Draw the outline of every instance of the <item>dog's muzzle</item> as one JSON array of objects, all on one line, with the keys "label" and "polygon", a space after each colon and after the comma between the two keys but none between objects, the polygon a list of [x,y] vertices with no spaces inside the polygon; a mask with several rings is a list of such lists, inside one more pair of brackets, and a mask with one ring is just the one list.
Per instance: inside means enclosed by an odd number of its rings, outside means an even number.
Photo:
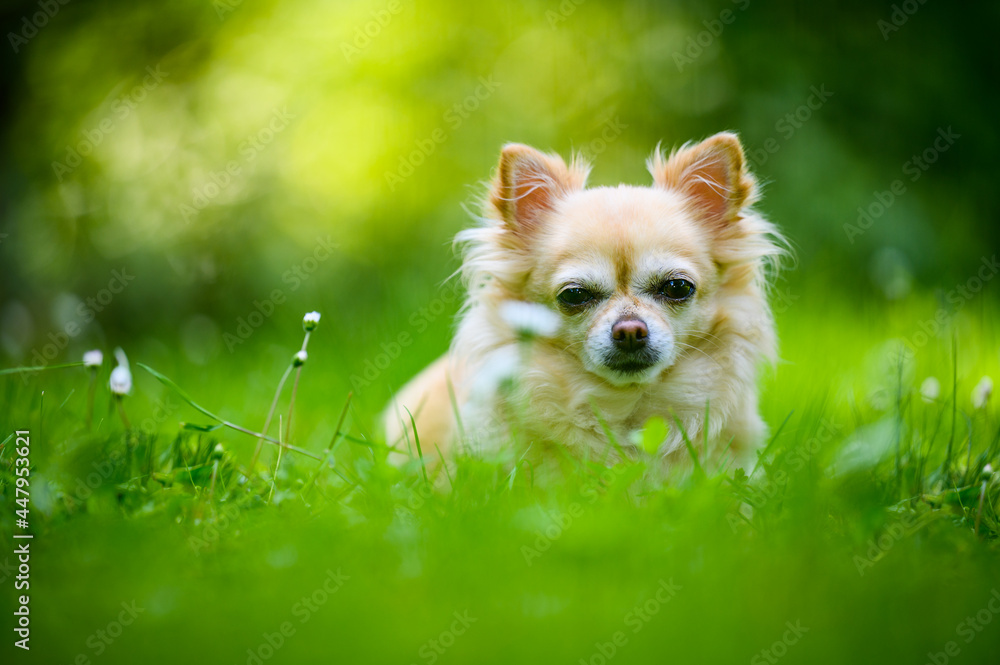
[{"label": "dog's muzzle", "polygon": [[639,318],[621,318],[612,326],[611,333],[613,348],[603,359],[605,365],[615,371],[625,374],[634,374],[647,370],[656,363],[659,358],[659,354],[651,349],[649,343],[649,329],[645,322]]}]

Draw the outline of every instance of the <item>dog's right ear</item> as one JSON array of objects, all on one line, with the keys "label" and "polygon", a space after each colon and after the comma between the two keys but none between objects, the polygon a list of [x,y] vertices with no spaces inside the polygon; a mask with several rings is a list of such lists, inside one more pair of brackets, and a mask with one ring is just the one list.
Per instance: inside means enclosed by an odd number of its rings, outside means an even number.
[{"label": "dog's right ear", "polygon": [[513,232],[522,237],[529,235],[538,228],[545,215],[552,211],[560,198],[569,192],[583,187],[586,179],[588,168],[576,161],[569,167],[558,155],[546,155],[535,149],[522,144],[506,144],[502,150],[496,177],[491,188],[490,203]]}]

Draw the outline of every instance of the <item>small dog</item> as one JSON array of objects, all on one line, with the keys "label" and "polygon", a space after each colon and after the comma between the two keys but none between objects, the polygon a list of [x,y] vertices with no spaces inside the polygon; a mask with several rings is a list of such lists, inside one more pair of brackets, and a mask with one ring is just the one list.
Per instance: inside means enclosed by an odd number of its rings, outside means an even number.
[{"label": "small dog", "polygon": [[560,158],[517,143],[504,146],[486,204],[482,226],[461,232],[455,240],[465,248],[463,270],[468,296],[451,350],[410,382],[392,402],[383,422],[390,445],[406,441],[413,455],[413,421],[424,452],[461,443],[476,449],[504,444],[513,429],[523,440],[554,443],[603,455],[609,449],[609,430],[620,449],[628,450],[636,432],[653,416],[662,416],[670,427],[658,454],[671,461],[687,457],[684,436],[700,450],[703,441],[745,457],[765,435],[766,428],[758,413],[757,374],[759,364],[776,356],[776,337],[766,292],[769,269],[783,253],[783,242],[775,227],[752,209],[758,191],[736,134],[722,132],[696,145],[687,144],[667,157],[657,150],[647,163],[654,185],[584,188],[590,167],[577,157],[568,165]]}]

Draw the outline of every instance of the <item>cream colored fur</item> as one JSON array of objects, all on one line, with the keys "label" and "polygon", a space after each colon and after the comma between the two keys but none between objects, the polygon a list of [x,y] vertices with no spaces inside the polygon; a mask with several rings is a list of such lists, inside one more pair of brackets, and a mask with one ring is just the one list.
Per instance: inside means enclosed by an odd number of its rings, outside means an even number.
[{"label": "cream colored fur", "polygon": [[[778,231],[751,208],[757,196],[755,179],[746,170],[742,149],[735,135],[723,132],[697,145],[686,145],[667,157],[657,152],[648,162],[654,185],[585,188],[589,167],[578,159],[567,165],[558,157],[517,144],[505,146],[480,226],[461,232],[456,240],[464,249],[463,275],[469,293],[451,350],[407,385],[387,410],[384,424],[388,441],[413,450],[407,409],[414,414],[423,450],[452,449],[461,442],[474,450],[505,444],[512,420],[524,441],[547,441],[576,451],[606,452],[609,442],[595,412],[599,412],[622,444],[652,416],[663,416],[672,426],[661,450],[666,461],[686,458],[679,420],[690,439],[700,444],[706,434],[715,455],[730,445],[735,455],[746,455],[765,436],[766,428],[758,413],[757,380],[759,364],[776,356],[776,336],[766,296],[767,268],[781,253]],[[661,360],[645,374],[621,375],[601,364],[601,353],[610,348],[609,327],[623,316],[637,317],[649,323],[651,345],[656,344]],[[560,314],[557,334],[524,342],[500,314],[500,303],[510,300],[541,304]],[[556,299],[563,281],[579,274],[605,286],[604,298],[581,311],[570,311]],[[687,277],[696,287],[694,298],[679,305],[651,295],[647,284],[670,275]],[[514,382],[499,379],[513,373]]]}]

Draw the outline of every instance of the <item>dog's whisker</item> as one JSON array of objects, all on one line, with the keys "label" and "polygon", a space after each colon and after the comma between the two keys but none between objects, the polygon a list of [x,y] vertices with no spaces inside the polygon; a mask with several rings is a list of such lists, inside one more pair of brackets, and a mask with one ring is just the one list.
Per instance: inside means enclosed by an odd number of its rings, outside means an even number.
[{"label": "dog's whisker", "polygon": [[717,347],[725,344],[726,340],[714,334],[706,332],[700,332],[692,330],[689,330],[678,336],[685,336],[689,334],[694,336],[701,340],[712,343]]},{"label": "dog's whisker", "polygon": [[707,358],[708,358],[713,362],[720,368],[723,368],[723,365],[713,356],[702,349],[692,345],[681,342],[676,342],[678,346],[696,351],[703,354]]}]

